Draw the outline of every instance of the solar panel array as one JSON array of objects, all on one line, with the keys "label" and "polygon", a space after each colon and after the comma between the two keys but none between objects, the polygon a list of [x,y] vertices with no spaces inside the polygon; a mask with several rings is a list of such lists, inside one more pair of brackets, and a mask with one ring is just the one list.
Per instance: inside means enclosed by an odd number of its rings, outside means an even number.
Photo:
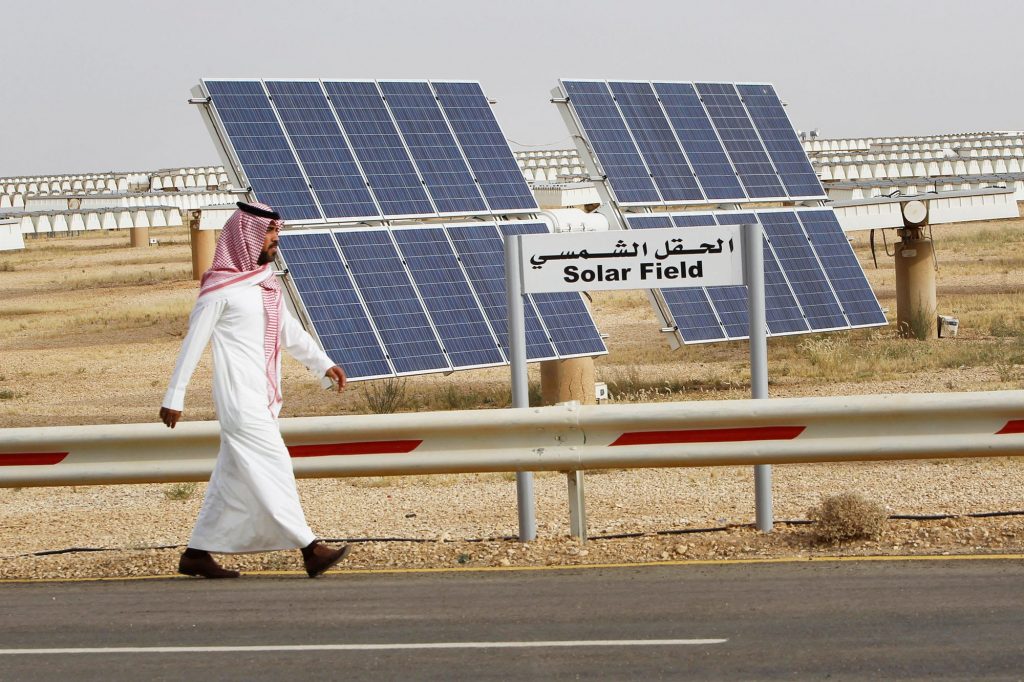
[{"label": "solar panel array", "polygon": [[[518,221],[369,228],[352,228],[285,231],[280,238],[280,253],[300,302],[326,352],[355,380],[495,366],[508,363],[508,330],[503,238],[509,235],[550,231],[544,222]],[[608,352],[579,293],[535,295],[524,299],[528,361],[535,361],[601,354]]]},{"label": "solar panel array", "polygon": [[824,199],[826,195],[771,84],[696,83],[628,81],[561,80],[562,89],[581,132],[589,142],[616,202],[623,206],[664,205],[748,201]]},{"label": "solar panel array", "polygon": [[[764,265],[767,329],[770,336],[884,325],[886,319],[832,208],[791,210],[770,209],[747,212],[698,212],[627,215],[626,221],[630,229],[724,225],[760,222],[764,230]],[[684,344],[747,338],[749,321],[746,286],[663,288],[655,294],[661,297],[669,317]]]},{"label": "solar panel array", "polygon": [[471,216],[503,215],[539,210],[478,82],[290,80],[206,80],[202,82],[212,105],[212,116],[245,174],[255,198],[276,208],[286,221],[339,222],[464,215]]}]

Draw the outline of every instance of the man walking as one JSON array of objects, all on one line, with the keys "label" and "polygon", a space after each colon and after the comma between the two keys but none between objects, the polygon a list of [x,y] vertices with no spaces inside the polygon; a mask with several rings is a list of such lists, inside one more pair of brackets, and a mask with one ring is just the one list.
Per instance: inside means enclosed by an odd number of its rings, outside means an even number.
[{"label": "man walking", "polygon": [[209,553],[242,553],[301,548],[306,573],[313,578],[344,559],[350,547],[332,549],[317,540],[307,524],[299,500],[292,465],[277,422],[282,403],[280,369],[282,347],[318,376],[330,377],[342,391],[347,378],[287,310],[273,267],[281,224],[279,214],[266,205],[238,202],[238,209],[226,223],[218,241],[212,266],[202,277],[201,287],[160,413],[161,421],[173,429],[182,415],[186,387],[207,344],[212,339],[214,367],[213,398],[221,429],[220,449],[200,513],[188,545],[179,562],[179,573],[210,578],[236,578],[240,573],[222,568]]}]

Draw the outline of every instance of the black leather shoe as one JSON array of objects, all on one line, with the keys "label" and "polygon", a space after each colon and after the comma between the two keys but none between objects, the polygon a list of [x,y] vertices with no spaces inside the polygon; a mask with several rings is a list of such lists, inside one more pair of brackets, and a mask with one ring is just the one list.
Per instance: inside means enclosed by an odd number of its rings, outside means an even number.
[{"label": "black leather shoe", "polygon": [[351,547],[347,544],[337,549],[332,549],[319,541],[315,541],[308,546],[302,549],[303,561],[306,572],[310,578],[315,578],[344,559],[350,551]]},{"label": "black leather shoe", "polygon": [[178,572],[185,575],[216,579],[238,578],[240,575],[239,571],[225,569],[218,564],[208,552],[200,556],[191,556],[184,554],[180,557],[178,568]]}]

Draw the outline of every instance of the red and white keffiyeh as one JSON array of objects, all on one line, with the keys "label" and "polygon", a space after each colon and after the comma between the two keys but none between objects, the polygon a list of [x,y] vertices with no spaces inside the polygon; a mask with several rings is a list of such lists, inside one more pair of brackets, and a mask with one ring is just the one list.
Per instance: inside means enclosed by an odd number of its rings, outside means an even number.
[{"label": "red and white keffiyeh", "polygon": [[[264,347],[268,385],[268,405],[276,414],[275,406],[281,403],[278,375],[280,352],[280,322],[283,297],[280,283],[275,276],[272,263],[257,265],[271,219],[247,213],[239,209],[226,222],[217,243],[211,268],[202,275],[199,300],[214,292],[233,285],[257,285],[261,287],[266,320]],[[265,204],[252,202],[252,206],[268,211],[273,210]]]}]

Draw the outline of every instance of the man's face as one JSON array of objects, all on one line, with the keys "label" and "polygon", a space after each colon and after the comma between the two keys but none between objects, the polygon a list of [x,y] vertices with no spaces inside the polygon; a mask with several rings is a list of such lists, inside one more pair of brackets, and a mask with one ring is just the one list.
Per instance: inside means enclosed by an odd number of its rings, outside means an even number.
[{"label": "man's face", "polygon": [[282,224],[280,221],[274,220],[269,224],[261,252],[257,260],[257,265],[262,265],[271,262],[276,255],[279,241],[279,236]]}]

